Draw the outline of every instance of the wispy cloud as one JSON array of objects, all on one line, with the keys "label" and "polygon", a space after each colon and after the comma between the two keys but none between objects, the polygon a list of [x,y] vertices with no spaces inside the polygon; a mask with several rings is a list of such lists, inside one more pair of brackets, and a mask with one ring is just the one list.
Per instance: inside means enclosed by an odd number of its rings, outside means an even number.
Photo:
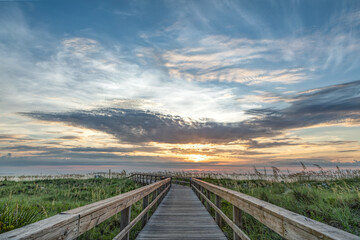
[{"label": "wispy cloud", "polygon": [[[355,53],[360,51],[360,45],[351,37],[337,32],[333,32],[326,34],[316,32],[307,36],[286,38],[282,39],[261,39],[231,38],[223,36],[207,36],[202,39],[191,48],[187,47],[169,51],[163,54],[167,66],[171,75],[175,77],[185,78],[189,80],[204,81],[236,82],[250,84],[260,84],[268,82],[278,82],[288,84],[299,82],[312,79],[317,75],[325,75],[322,71],[340,67],[347,69],[359,61],[359,57]],[[331,39],[329,43],[323,44],[324,39]],[[260,69],[259,66],[267,66]]]},{"label": "wispy cloud", "polygon": [[[45,31],[41,31],[33,28],[22,21],[21,12],[18,12],[20,16],[9,19],[0,19],[2,25],[7,31],[0,31],[0,82],[3,87],[0,90],[0,100],[3,110],[8,113],[30,109],[47,111],[52,109],[65,110],[79,108],[91,108],[116,99],[131,101],[141,101],[146,104],[142,107],[156,111],[167,111],[168,113],[199,118],[206,116],[226,121],[234,121],[234,114],[241,112],[241,108],[232,113],[226,110],[229,106],[236,102],[235,98],[221,98],[226,95],[232,95],[232,89],[226,86],[207,86],[169,77],[153,49],[140,46],[134,48],[134,55],[117,41],[110,46],[104,46],[99,39],[84,37],[70,37],[56,38]],[[8,34],[9,29],[13,29],[12,36]],[[33,46],[39,46],[35,50]],[[11,42],[10,46],[7,42]]]},{"label": "wispy cloud", "polygon": [[206,81],[236,82],[250,84],[260,84],[266,82],[279,82],[287,84],[305,80],[310,76],[308,71],[301,67],[284,67],[276,69],[256,68],[253,63],[266,60],[269,62],[279,62],[281,59],[285,61],[293,61],[291,55],[296,55],[296,49],[294,53],[289,53],[288,49],[285,49],[285,41],[273,40],[234,39],[221,36],[209,36],[201,40],[198,46],[194,46],[194,48],[189,48],[173,50],[164,53],[163,56],[166,62],[165,66],[169,67],[169,72],[172,76],[189,80]]}]

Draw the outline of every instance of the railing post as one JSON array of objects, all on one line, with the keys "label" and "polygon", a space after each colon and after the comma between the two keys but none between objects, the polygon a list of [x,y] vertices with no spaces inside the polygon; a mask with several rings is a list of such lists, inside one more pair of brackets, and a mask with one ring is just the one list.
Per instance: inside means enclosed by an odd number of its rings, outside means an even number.
[{"label": "railing post", "polygon": [[[206,193],[206,197],[210,200],[210,191],[207,189],[205,189]],[[208,201],[207,203],[207,210],[210,214],[211,210],[210,204]]]},{"label": "railing post", "polygon": [[[215,211],[215,221],[220,228],[222,227],[222,221],[220,216],[218,212]],[[221,198],[217,195],[215,193],[215,202],[216,208],[217,206],[220,210],[221,208]]]},{"label": "railing post", "polygon": [[[242,217],[242,210],[241,210],[237,207],[233,205],[233,221],[235,224],[236,225],[241,229],[243,228]],[[234,231],[234,235],[233,239],[236,240],[240,240],[240,238]]]},{"label": "railing post", "polygon": [[[165,189],[165,185],[162,185],[160,189],[160,193],[159,194]],[[162,201],[165,195],[163,194],[160,199],[160,203]]]},{"label": "railing post", "polygon": [[[160,187],[155,191],[157,192],[156,195],[157,197],[161,192],[161,187]],[[161,200],[160,197],[157,201],[156,205],[158,206],[160,204]]]},{"label": "railing post", "polygon": [[[205,195],[206,194],[205,191],[206,189],[203,187],[201,187],[201,192]],[[204,197],[202,197],[202,203],[205,207],[205,203],[206,201]]]},{"label": "railing post", "polygon": [[[149,202],[149,195],[146,195],[143,199],[143,210],[148,206]],[[143,228],[146,224],[148,220],[148,217],[149,215],[147,211],[143,217],[142,222],[142,226]]]},{"label": "railing post", "polygon": [[[152,198],[151,202],[153,202],[157,196],[157,194],[156,196],[157,190],[154,190],[152,194]],[[154,213],[157,207],[157,203],[155,203],[152,208],[152,213]]]},{"label": "railing post", "polygon": [[[130,223],[131,213],[131,206],[130,206],[126,208],[121,211],[120,224],[120,231],[121,231]],[[122,239],[123,240],[129,240],[129,233],[125,235]]]}]

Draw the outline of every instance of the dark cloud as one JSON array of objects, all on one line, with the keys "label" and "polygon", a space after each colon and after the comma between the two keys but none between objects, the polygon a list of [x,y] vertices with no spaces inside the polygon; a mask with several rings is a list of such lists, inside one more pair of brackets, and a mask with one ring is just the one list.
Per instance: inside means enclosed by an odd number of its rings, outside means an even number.
[{"label": "dark cloud", "polygon": [[87,111],[77,111],[61,113],[45,113],[41,112],[21,113],[27,116],[44,121],[61,122],[72,125],[102,131],[113,135],[122,141],[134,143],[159,142],[166,143],[227,143],[239,140],[248,140],[252,148],[258,148],[270,146],[291,145],[291,142],[277,142],[264,144],[251,140],[254,138],[275,136],[289,129],[308,127],[320,124],[332,124],[342,122],[349,119],[357,122],[360,118],[360,81],[330,86],[297,94],[289,100],[290,105],[282,109],[276,109],[262,108],[249,110],[245,113],[254,116],[246,121],[234,123],[221,123],[209,121],[197,121],[180,117],[148,111],[116,108],[105,108]]},{"label": "dark cloud", "polygon": [[204,122],[181,118],[182,117],[161,114],[156,112],[128,109],[109,108],[105,109],[100,109],[89,111],[80,111],[64,113],[47,113],[35,112],[22,114],[40,120],[62,122],[72,125],[98,130],[114,135],[118,138],[123,141],[135,143],[150,142],[177,143],[218,143],[235,141],[240,138],[245,139],[262,136],[274,133],[260,127],[253,128],[246,123],[231,123],[227,124],[212,122]]},{"label": "dark cloud", "polygon": [[11,139],[16,137],[14,135],[0,134],[0,139]]},{"label": "dark cloud", "polygon": [[294,145],[298,145],[298,143],[294,143],[289,141],[288,142],[282,141],[262,142],[259,142],[255,140],[249,140],[246,144],[249,149],[252,148],[267,148],[274,147],[285,146]]},{"label": "dark cloud", "polygon": [[336,85],[301,93],[293,97],[289,107],[282,109],[252,109],[246,112],[248,114],[256,116],[250,120],[255,126],[260,126],[264,128],[269,128],[273,131],[279,131],[296,128],[300,128],[312,126],[320,124],[331,124],[343,122],[343,121],[348,119],[356,121],[359,121],[360,117],[360,81],[357,81],[344,84]]},{"label": "dark cloud", "polygon": [[[33,157],[38,157],[40,158],[45,157],[62,158],[66,159],[68,158],[72,158],[89,159],[87,160],[96,159],[116,159],[120,156],[115,154],[115,149],[83,148],[68,148],[56,147],[38,146],[34,146],[18,145],[16,146],[12,146],[0,148],[0,150],[14,150],[17,152],[25,152],[26,155],[30,155]],[[130,152],[134,149],[117,149],[116,153],[117,152]]]},{"label": "dark cloud", "polygon": [[65,136],[59,137],[56,139],[65,140],[73,140],[78,139],[80,138],[76,136],[72,136],[68,135],[70,136]]},{"label": "dark cloud", "polygon": [[317,144],[318,145],[341,145],[353,143],[355,143],[358,141],[323,141]]},{"label": "dark cloud", "polygon": [[360,150],[342,150],[340,151],[337,152],[356,152],[360,151]]},{"label": "dark cloud", "polygon": [[0,157],[0,166],[12,166],[16,167],[21,166],[33,166],[56,165],[118,165],[133,166],[140,165],[151,165],[151,163],[157,163],[160,165],[167,162],[167,160],[158,157],[146,156],[128,156],[130,155],[119,156],[107,154],[90,154],[84,154],[65,156],[39,155],[26,156],[18,157],[10,157],[4,156]]}]

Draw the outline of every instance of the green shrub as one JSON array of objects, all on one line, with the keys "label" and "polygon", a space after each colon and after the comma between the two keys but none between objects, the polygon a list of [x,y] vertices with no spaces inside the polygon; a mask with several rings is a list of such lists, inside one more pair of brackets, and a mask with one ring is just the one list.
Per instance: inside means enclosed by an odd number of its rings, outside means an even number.
[{"label": "green shrub", "polygon": [[5,204],[2,206],[0,206],[0,233],[1,233],[15,229],[29,224],[37,221],[41,219],[43,214],[35,209],[20,206],[17,204],[14,206],[9,206],[9,204]]}]

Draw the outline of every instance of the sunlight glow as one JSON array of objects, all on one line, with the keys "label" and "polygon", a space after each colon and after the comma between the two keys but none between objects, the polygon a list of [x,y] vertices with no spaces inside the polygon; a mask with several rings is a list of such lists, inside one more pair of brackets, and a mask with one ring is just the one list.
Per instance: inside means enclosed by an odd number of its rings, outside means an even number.
[{"label": "sunlight glow", "polygon": [[194,154],[192,155],[188,155],[188,159],[195,162],[198,162],[206,160],[208,158],[204,155],[196,154],[196,155]]}]

